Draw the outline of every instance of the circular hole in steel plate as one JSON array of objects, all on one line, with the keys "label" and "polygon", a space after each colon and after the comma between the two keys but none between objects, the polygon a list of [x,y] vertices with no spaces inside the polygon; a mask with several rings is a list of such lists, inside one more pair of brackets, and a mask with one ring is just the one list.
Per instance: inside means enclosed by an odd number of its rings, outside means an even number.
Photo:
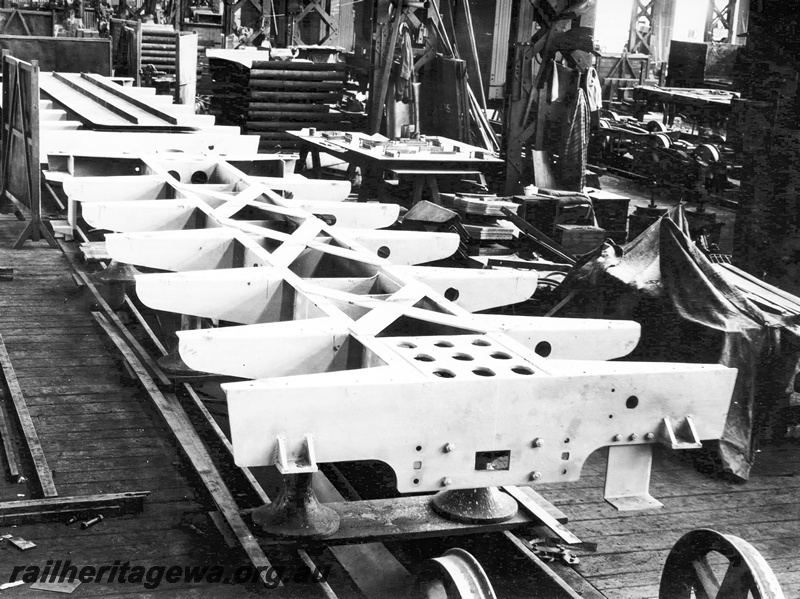
[{"label": "circular hole in steel plate", "polygon": [[192,184],[200,185],[208,183],[208,175],[203,171],[198,170],[192,173],[190,180]]},{"label": "circular hole in steel plate", "polygon": [[460,294],[457,288],[450,287],[444,292],[444,296],[447,300],[451,301],[455,301],[459,298]]},{"label": "circular hole in steel plate", "polygon": [[472,370],[473,373],[479,376],[486,377],[490,377],[495,376],[495,372],[488,368],[482,367]]},{"label": "circular hole in steel plate", "polygon": [[515,366],[511,368],[512,372],[522,375],[533,375],[534,371],[531,369],[525,366]]},{"label": "circular hole in steel plate", "polygon": [[434,371],[433,370],[433,374],[438,377],[443,378],[453,378],[457,375],[451,371],[446,369],[438,369]]}]

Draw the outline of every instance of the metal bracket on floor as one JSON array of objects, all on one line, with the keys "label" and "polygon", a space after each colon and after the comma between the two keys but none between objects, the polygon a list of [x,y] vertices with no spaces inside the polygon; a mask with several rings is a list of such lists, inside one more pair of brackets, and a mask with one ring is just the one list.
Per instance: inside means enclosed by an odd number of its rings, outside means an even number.
[{"label": "metal bracket on floor", "polygon": [[652,446],[647,444],[612,446],[608,447],[608,458],[604,499],[620,511],[648,510],[664,506],[649,494],[649,484],[652,461]]}]

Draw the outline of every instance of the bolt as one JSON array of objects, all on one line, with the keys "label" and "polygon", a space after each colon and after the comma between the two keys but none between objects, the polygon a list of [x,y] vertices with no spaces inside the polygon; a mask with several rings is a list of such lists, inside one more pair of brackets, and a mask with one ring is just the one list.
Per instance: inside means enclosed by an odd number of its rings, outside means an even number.
[{"label": "bolt", "polygon": [[613,440],[614,442],[618,442],[622,440],[622,439],[621,435],[617,434],[615,436],[614,434]]},{"label": "bolt", "polygon": [[542,439],[538,438],[535,438],[532,443],[533,447],[540,447],[544,444],[543,443]]},{"label": "bolt", "polygon": [[449,442],[445,444],[443,449],[445,453],[449,453],[453,451],[455,449],[455,445]]},{"label": "bolt", "polygon": [[644,438],[649,441],[650,439],[651,441],[654,437],[654,434],[651,432],[647,432],[649,433],[646,433]]},{"label": "bolt", "polygon": [[81,527],[82,529],[86,529],[102,521],[104,517],[102,514],[98,515],[94,518],[90,520],[82,522]]},{"label": "bolt", "polygon": [[452,485],[453,480],[449,477],[444,477],[441,482],[442,487],[446,487]]},{"label": "bolt", "polygon": [[533,481],[541,479],[541,475],[542,476],[540,472],[532,472],[530,476],[530,480],[534,480]]},{"label": "bolt", "polygon": [[634,441],[638,439],[638,434],[634,433],[633,433],[629,436],[629,440],[632,441]]}]

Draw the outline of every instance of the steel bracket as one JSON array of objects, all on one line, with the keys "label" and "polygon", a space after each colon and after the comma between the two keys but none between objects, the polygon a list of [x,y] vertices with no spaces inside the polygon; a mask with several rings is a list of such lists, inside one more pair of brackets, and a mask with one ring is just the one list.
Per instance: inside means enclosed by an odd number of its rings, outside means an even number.
[{"label": "steel bracket", "polygon": [[687,416],[677,428],[673,426],[669,418],[665,417],[662,421],[661,434],[660,439],[661,443],[672,449],[698,449],[703,447],[696,428],[691,416]]},{"label": "steel bracket", "polygon": [[629,511],[644,510],[660,508],[664,505],[652,497],[649,492],[649,486],[652,458],[652,446],[648,444],[634,444],[630,445],[610,446],[608,450],[608,459],[605,486],[605,500],[620,511]]},{"label": "steel bracket", "polygon": [[303,443],[304,453],[304,457],[299,459],[291,460],[287,457],[291,454],[287,449],[286,440],[284,436],[280,435],[276,437],[276,456],[275,465],[279,472],[284,475],[290,474],[313,473],[319,470],[316,460],[316,457],[312,435],[305,435]]}]

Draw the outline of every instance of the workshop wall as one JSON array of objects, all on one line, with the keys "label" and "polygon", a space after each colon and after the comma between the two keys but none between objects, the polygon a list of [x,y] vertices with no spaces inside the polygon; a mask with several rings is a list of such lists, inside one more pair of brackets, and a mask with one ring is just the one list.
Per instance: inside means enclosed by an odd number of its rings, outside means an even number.
[{"label": "workshop wall", "polygon": [[800,45],[796,32],[800,0],[766,0],[753,5],[750,15],[747,49],[741,60],[742,86],[743,96],[751,101],[739,107],[737,123],[738,134],[743,141],[744,168],[740,209],[736,225],[734,258],[736,263],[754,273],[766,275],[768,281],[794,293],[800,292],[800,208],[796,193],[800,185],[800,96],[798,88]]}]

